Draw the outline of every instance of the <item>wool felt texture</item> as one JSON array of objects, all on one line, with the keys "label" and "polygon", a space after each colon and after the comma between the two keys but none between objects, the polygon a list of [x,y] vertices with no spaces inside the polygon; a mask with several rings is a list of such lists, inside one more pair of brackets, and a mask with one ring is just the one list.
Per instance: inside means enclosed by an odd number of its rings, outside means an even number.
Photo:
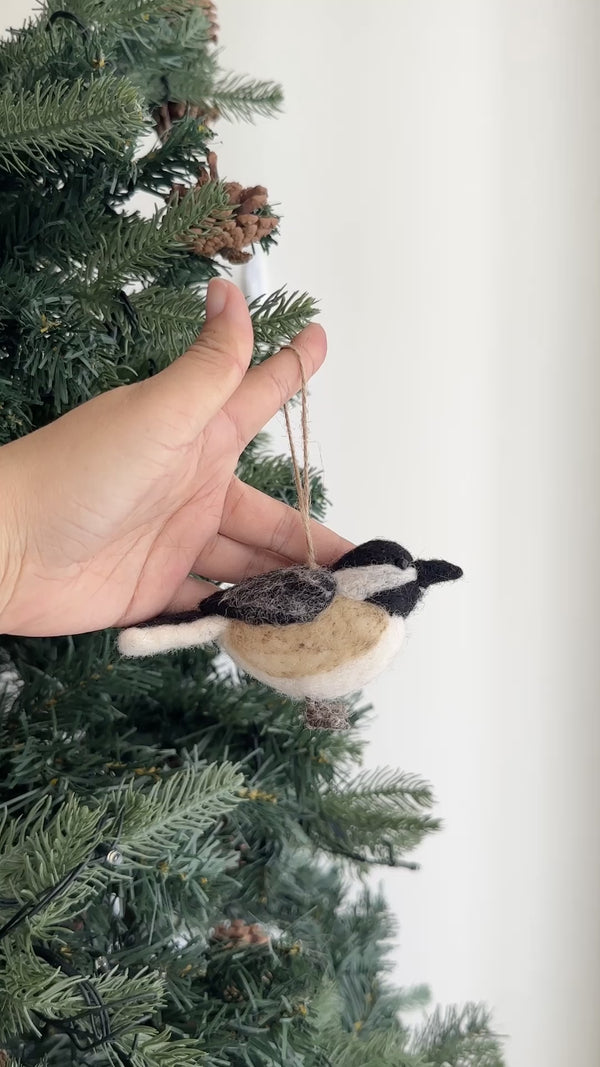
[{"label": "wool felt texture", "polygon": [[350,722],[346,705],[340,702],[318,701],[307,699],[305,703],[304,714],[304,722],[309,729],[346,730],[350,728]]},{"label": "wool felt texture", "polygon": [[334,575],[326,569],[297,566],[274,571],[253,577],[210,598],[211,603],[203,602],[204,614],[217,614],[252,625],[284,626],[309,622],[327,608],[336,594],[337,584]]},{"label": "wool felt texture", "polygon": [[158,617],[150,623],[124,629],[120,634],[118,640],[118,649],[124,657],[144,657],[191,647],[196,647],[218,641],[227,624],[226,619],[218,616],[204,617],[197,612],[190,611],[176,615],[167,615]]},{"label": "wool felt texture", "polygon": [[246,633],[240,642],[241,624],[231,624],[218,641],[221,646],[241,668],[258,680],[292,698],[316,701],[334,701],[357,691],[380,674],[393,660],[405,637],[405,621],[399,616],[393,617],[377,606],[336,597],[334,602],[318,620],[304,627],[294,626],[287,628],[285,633],[271,628],[269,634],[263,632],[255,642],[253,634]]},{"label": "wool felt texture", "polygon": [[373,539],[360,545],[345,554],[330,567],[333,571],[364,566],[380,564],[391,564],[401,569],[405,569],[414,562],[413,557],[409,551],[398,543],[381,539]]},{"label": "wool felt texture", "polygon": [[387,590],[392,591],[400,589],[407,585],[417,585],[417,573],[416,568],[412,566],[402,570],[393,564],[381,563],[348,568],[335,571],[335,577],[338,593],[355,599],[366,600]]},{"label": "wool felt texture", "polygon": [[255,577],[206,598],[194,612],[161,616],[121,632],[118,647],[124,656],[143,656],[216,641],[245,672],[291,697],[311,701],[310,722],[331,725],[342,716],[340,711],[322,702],[334,701],[363,687],[390,664],[405,638],[405,621],[429,585],[461,577],[462,570],[444,561],[415,560],[410,553],[396,542],[373,540],[351,550],[329,568],[294,566]]}]

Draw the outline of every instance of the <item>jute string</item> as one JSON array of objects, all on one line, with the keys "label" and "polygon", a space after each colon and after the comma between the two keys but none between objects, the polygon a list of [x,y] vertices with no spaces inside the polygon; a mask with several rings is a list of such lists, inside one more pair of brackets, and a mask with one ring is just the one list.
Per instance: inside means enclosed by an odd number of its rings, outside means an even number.
[{"label": "jute string", "polygon": [[[298,501],[298,506],[306,540],[307,552],[307,565],[312,568],[317,567],[311,524],[311,491],[309,469],[309,437],[307,391],[307,383],[300,351],[291,344],[282,347],[288,348],[295,353],[299,364],[301,380],[301,421],[303,452],[303,470],[302,475],[299,467],[289,411],[289,405],[284,403],[284,412]],[[340,701],[323,701],[307,699],[305,704],[304,717],[306,726],[311,729],[346,730],[350,725],[346,706]]]},{"label": "jute string", "polygon": [[301,421],[303,452],[303,468],[302,475],[299,467],[289,411],[289,405],[284,403],[284,412],[298,501],[298,507],[304,531],[307,548],[307,565],[313,569],[317,566],[316,557],[312,535],[311,514],[311,490],[309,468],[309,428],[308,424],[307,383],[300,350],[289,344],[284,346],[294,352],[297,358],[300,370],[301,382]]}]

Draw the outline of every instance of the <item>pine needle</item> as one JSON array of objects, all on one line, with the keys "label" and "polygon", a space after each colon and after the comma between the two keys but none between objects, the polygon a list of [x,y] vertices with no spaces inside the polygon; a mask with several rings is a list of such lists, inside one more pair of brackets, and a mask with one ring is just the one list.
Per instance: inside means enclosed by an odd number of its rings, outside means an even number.
[{"label": "pine needle", "polygon": [[37,84],[33,90],[16,93],[6,90],[0,91],[0,166],[24,176],[43,168],[51,172],[57,172],[56,156],[62,152],[69,152],[76,156],[88,157],[95,151],[107,150],[130,137],[135,137],[142,128],[142,114],[136,89],[124,79],[109,75],[87,84],[80,78],[71,83],[65,81],[52,85]]}]

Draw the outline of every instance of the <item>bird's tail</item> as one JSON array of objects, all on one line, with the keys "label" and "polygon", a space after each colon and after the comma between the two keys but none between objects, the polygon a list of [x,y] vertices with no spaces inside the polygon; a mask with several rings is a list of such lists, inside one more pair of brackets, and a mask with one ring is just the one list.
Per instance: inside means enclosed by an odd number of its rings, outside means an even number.
[{"label": "bird's tail", "polygon": [[125,657],[141,657],[203,645],[217,640],[227,623],[227,619],[217,616],[205,616],[189,612],[180,617],[174,616],[159,617],[148,624],[126,628],[118,635],[118,651]]}]

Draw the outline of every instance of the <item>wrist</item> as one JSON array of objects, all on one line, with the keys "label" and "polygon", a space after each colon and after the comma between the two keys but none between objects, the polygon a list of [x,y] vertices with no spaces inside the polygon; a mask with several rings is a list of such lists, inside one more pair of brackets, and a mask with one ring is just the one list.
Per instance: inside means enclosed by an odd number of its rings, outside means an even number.
[{"label": "wrist", "polygon": [[20,515],[19,493],[17,487],[17,479],[18,463],[12,457],[13,445],[0,446],[0,629],[0,633],[11,633],[12,606],[15,600],[19,578],[23,568],[25,553],[23,531],[25,527],[24,516]]}]

